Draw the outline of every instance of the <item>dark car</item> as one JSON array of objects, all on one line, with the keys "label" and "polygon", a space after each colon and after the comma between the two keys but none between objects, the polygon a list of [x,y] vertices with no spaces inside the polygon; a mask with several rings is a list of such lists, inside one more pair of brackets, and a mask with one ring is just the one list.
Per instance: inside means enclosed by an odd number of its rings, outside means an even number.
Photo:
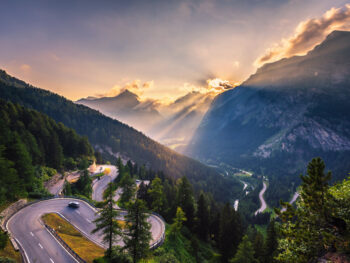
[{"label": "dark car", "polygon": [[71,202],[69,202],[68,207],[75,208],[79,208],[80,205],[79,202],[73,201]]}]

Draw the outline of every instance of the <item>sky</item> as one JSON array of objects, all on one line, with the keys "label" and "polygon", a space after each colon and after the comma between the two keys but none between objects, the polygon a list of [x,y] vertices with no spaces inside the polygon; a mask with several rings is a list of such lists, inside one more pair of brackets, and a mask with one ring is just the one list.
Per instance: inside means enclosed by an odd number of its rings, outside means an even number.
[{"label": "sky", "polygon": [[89,96],[112,96],[126,88],[132,89],[141,97],[169,101],[194,90],[204,92],[215,90],[221,91],[242,82],[261,65],[281,58],[304,53],[322,40],[333,29],[347,29],[350,22],[350,1],[336,0],[200,0],[186,1],[181,0],[113,1],[35,0],[31,1],[3,0],[1,4],[0,27],[0,68],[17,77],[35,86],[52,91],[73,100]]}]

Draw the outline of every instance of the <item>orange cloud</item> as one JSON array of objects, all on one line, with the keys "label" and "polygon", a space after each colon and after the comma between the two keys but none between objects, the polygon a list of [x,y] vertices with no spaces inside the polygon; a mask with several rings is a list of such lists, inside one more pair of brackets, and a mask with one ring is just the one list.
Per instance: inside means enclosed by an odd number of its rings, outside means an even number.
[{"label": "orange cloud", "polygon": [[128,90],[133,93],[140,97],[143,95],[145,89],[149,89],[154,87],[154,81],[148,81],[144,82],[141,86],[141,80],[137,79],[123,85],[123,86],[115,84],[112,89],[105,93],[100,94],[96,94],[95,96],[100,97],[113,97],[118,95],[126,90]]},{"label": "orange cloud", "polygon": [[31,70],[31,66],[27,64],[22,64],[20,67],[20,68],[23,72],[27,72]]},{"label": "orange cloud", "polygon": [[325,13],[321,18],[314,18],[303,21],[296,28],[294,36],[288,39],[283,39],[280,43],[269,49],[260,57],[254,62],[255,66],[260,66],[266,63],[275,61],[285,57],[290,57],[296,55],[302,55],[324,40],[325,37],[334,30],[346,30],[350,29],[350,4],[346,4],[343,8],[332,8]]}]

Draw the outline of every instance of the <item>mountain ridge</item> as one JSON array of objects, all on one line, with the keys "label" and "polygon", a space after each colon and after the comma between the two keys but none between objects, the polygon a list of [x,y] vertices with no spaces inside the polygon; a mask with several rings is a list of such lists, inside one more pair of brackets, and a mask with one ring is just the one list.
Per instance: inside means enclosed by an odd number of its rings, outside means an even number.
[{"label": "mountain ridge", "polygon": [[340,31],[332,33],[320,44],[304,56],[296,56],[265,65],[259,69],[238,87],[218,95],[213,102],[196,132],[194,137],[185,153],[206,163],[214,161],[216,163],[224,162],[239,168],[252,169],[259,174],[269,174],[277,176],[290,176],[294,181],[298,181],[296,175],[304,171],[306,164],[312,157],[321,156],[335,173],[335,179],[344,178],[350,169],[350,139],[350,119],[347,114],[350,110],[350,48],[350,31]]}]

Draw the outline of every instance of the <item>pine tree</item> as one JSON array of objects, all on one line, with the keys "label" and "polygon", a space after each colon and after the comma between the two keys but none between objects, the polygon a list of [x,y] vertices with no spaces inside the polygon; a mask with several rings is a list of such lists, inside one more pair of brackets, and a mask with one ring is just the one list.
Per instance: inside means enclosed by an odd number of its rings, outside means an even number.
[{"label": "pine tree", "polygon": [[[257,231],[253,241],[254,255],[255,258],[261,263],[265,262],[264,261],[264,257],[266,250],[264,243],[264,239],[263,235],[259,232]],[[271,261],[268,262],[272,262],[272,259]],[[272,256],[272,253],[271,254]]]},{"label": "pine tree", "polygon": [[151,186],[148,190],[148,194],[150,195],[152,202],[152,206],[151,204],[152,211],[154,211],[158,213],[161,213],[163,208],[164,202],[165,201],[162,183],[160,178],[157,175],[156,178],[151,182]]},{"label": "pine tree", "polygon": [[16,199],[17,198],[22,196],[24,191],[23,186],[20,181],[16,170],[14,167],[14,163],[8,160],[4,157],[4,153],[6,148],[2,145],[0,145],[0,204],[4,203],[7,199],[12,201]]},{"label": "pine tree", "polygon": [[16,132],[14,135],[13,141],[11,145],[8,150],[9,158],[10,160],[14,160],[15,162],[15,167],[18,173],[19,178],[24,180],[25,183],[28,188],[30,187],[34,177],[34,168],[32,165],[32,159],[25,146],[20,139],[19,135]]},{"label": "pine tree", "polygon": [[219,248],[221,252],[222,257],[222,262],[226,262],[233,256],[236,251],[238,245],[241,238],[241,233],[240,229],[242,228],[240,220],[238,215],[234,209],[227,203],[224,207],[220,215],[219,236]]},{"label": "pine tree", "polygon": [[180,180],[179,188],[178,193],[178,206],[180,206],[185,213],[187,220],[185,224],[189,229],[193,229],[195,224],[194,225],[195,219],[195,206],[193,192],[192,186],[188,180],[187,177],[182,177]]},{"label": "pine tree", "polygon": [[119,183],[119,185],[122,189],[122,193],[120,199],[121,204],[125,204],[133,199],[135,195],[136,188],[134,180],[131,177],[129,173],[126,173],[123,177]]},{"label": "pine tree", "polygon": [[277,257],[278,261],[283,262],[308,262],[317,258],[320,252],[326,248],[330,248],[334,246],[334,242],[339,238],[340,234],[331,224],[336,206],[329,192],[328,182],[331,178],[331,172],[324,173],[325,166],[324,162],[319,158],[315,158],[308,164],[307,175],[301,177],[302,181],[300,194],[301,198],[297,203],[297,208],[293,208],[291,205],[284,203],[281,204],[288,209],[284,212],[276,208],[276,212],[282,220],[282,223],[279,232],[281,236],[278,247],[280,252]]},{"label": "pine tree", "polygon": [[72,191],[70,183],[66,180],[65,179],[64,185],[63,192],[65,196],[72,196]]},{"label": "pine tree", "polygon": [[265,245],[265,249],[264,262],[267,263],[274,262],[274,257],[278,246],[276,229],[275,226],[275,222],[274,220],[270,222],[267,229],[267,236]]},{"label": "pine tree", "polygon": [[254,257],[254,250],[252,245],[247,236],[244,236],[241,243],[239,244],[237,252],[234,258],[230,260],[230,263],[258,263],[258,262]]},{"label": "pine tree", "polygon": [[93,222],[96,224],[96,228],[91,233],[95,233],[102,230],[103,236],[103,241],[108,244],[107,258],[111,259],[111,256],[113,243],[117,241],[122,234],[120,225],[117,220],[118,216],[119,216],[119,212],[112,207],[115,203],[113,199],[115,190],[115,188],[111,182],[108,187],[104,193],[104,200],[100,206],[102,208],[98,214],[98,218]]},{"label": "pine tree", "polygon": [[129,202],[128,207],[128,212],[125,218],[126,222],[127,230],[124,236],[125,249],[127,249],[132,257],[134,263],[146,256],[147,256],[149,249],[149,245],[151,238],[151,234],[150,230],[151,226],[147,221],[148,215],[145,213],[147,212],[146,207],[144,201],[137,199],[135,201]]},{"label": "pine tree", "polygon": [[197,204],[197,233],[202,240],[206,241],[208,237],[209,231],[209,220],[210,216],[209,207],[208,203],[203,193],[200,193],[200,195]]},{"label": "pine tree", "polygon": [[183,221],[184,223],[187,219],[184,212],[181,208],[182,207],[178,207],[177,210],[175,218],[173,220],[173,224],[171,226],[171,232],[173,235],[177,235],[181,231],[183,223]]},{"label": "pine tree", "polygon": [[58,170],[61,170],[62,168],[64,156],[63,155],[63,150],[58,137],[56,133],[55,132],[51,134],[48,155],[49,158],[47,162],[48,162],[48,166],[52,167]]}]

